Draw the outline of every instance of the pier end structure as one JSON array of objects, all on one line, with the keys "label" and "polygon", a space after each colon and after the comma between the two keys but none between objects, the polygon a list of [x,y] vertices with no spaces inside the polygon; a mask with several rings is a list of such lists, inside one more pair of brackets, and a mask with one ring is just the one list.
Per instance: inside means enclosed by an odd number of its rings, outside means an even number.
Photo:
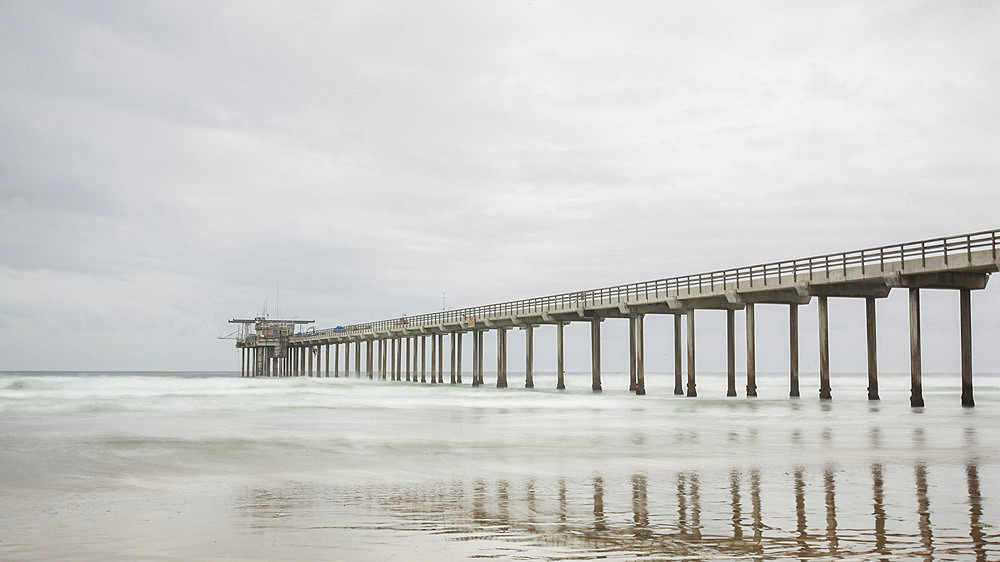
[{"label": "pier end structure", "polygon": [[[249,319],[232,318],[229,323],[238,325],[235,335],[236,346],[241,352],[241,376],[247,377],[260,376],[291,376],[300,371],[303,366],[295,353],[299,350],[293,350],[296,346],[291,345],[292,338],[301,334],[301,327],[316,323],[314,320],[304,320],[292,319],[288,320],[270,319],[265,316]],[[312,363],[312,353],[318,356],[315,364],[319,364],[319,347],[313,347],[309,356],[310,372]]]}]

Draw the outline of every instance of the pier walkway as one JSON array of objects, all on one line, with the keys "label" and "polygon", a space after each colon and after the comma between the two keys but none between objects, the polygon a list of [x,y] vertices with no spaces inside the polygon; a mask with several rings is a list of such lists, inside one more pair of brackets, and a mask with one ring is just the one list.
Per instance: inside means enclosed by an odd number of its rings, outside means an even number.
[{"label": "pier walkway", "polygon": [[[695,319],[697,310],[725,310],[727,314],[728,396],[736,396],[735,339],[735,313],[742,310],[746,327],[746,397],[756,396],[755,337],[755,305],[785,305],[789,311],[789,397],[799,397],[798,307],[818,298],[820,399],[831,399],[829,363],[828,298],[858,298],[866,300],[869,399],[878,400],[875,299],[887,297],[893,288],[909,291],[911,406],[923,406],[921,379],[920,296],[921,289],[947,289],[960,291],[961,372],[961,398],[963,406],[973,406],[970,291],[984,289],[991,273],[998,271],[997,245],[999,229],[689,275],[377,321],[300,334],[288,334],[281,343],[267,342],[250,333],[236,342],[243,351],[241,373],[245,376],[330,376],[333,348],[333,376],[349,376],[352,346],[354,354],[353,375],[363,376],[361,355],[365,355],[364,376],[395,381],[413,381],[443,383],[445,335],[450,336],[450,383],[462,383],[462,346],[465,332],[472,335],[472,386],[485,385],[483,359],[484,333],[496,331],[497,351],[496,387],[507,387],[507,331],[516,328],[526,330],[525,387],[533,388],[533,327],[544,324],[557,325],[557,388],[564,389],[563,328],[569,322],[588,322],[591,328],[592,390],[602,390],[600,349],[601,323],[605,318],[628,318],[630,326],[630,390],[645,395],[643,321],[647,314],[674,315],[674,393],[696,396]],[[427,338],[432,342],[428,372]],[[684,339],[686,343],[686,379],[684,369]]]}]

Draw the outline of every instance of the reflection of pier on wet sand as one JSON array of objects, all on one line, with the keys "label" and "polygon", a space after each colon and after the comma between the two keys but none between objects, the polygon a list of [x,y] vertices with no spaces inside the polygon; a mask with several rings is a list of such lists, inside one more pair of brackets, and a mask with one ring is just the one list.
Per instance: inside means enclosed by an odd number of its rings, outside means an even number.
[{"label": "reflection of pier on wet sand", "polygon": [[[906,471],[896,463],[888,476],[886,465],[876,462],[847,478],[834,464],[819,468],[794,468],[787,472],[735,469],[724,475],[685,471],[669,474],[634,474],[629,477],[594,476],[588,479],[479,479],[428,484],[391,485],[341,489],[296,488],[277,492],[257,490],[246,494],[243,507],[258,525],[267,526],[276,511],[294,516],[296,509],[318,513],[317,502],[384,512],[378,528],[419,530],[444,535],[455,541],[503,541],[514,551],[537,544],[573,553],[574,557],[675,555],[696,557],[789,556],[799,557],[836,556],[968,557],[983,560],[1000,555],[1000,543],[992,525],[983,521],[978,460],[970,456],[961,467],[967,494],[948,496],[951,505],[931,505],[928,481],[934,470],[919,460]],[[947,518],[948,522],[935,528],[933,518]],[[890,495],[902,498],[891,504],[885,499]],[[958,527],[955,513],[960,513],[964,523]]]}]

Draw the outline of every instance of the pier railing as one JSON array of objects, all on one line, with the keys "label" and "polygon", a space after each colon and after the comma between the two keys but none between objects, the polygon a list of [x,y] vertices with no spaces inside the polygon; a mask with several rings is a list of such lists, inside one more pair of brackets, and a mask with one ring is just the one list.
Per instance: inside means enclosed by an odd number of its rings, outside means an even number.
[{"label": "pier railing", "polygon": [[919,259],[924,266],[929,258],[943,257],[945,264],[952,258],[966,256],[971,260],[972,252],[990,250],[996,260],[999,229],[967,234],[782,261],[594,289],[504,302],[346,326],[342,328],[320,330],[298,337],[312,337],[330,334],[366,334],[402,328],[462,323],[474,320],[508,317],[518,314],[543,312],[621,303],[633,299],[659,299],[715,291],[728,286],[753,289],[789,276],[795,281],[809,282],[815,277],[847,272],[850,267],[878,268],[879,272],[905,271],[908,261]]}]

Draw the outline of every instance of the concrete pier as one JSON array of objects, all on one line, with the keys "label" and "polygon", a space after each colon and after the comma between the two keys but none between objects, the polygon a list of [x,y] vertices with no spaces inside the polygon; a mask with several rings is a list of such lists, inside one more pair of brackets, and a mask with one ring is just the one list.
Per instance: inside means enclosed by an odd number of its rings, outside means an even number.
[{"label": "concrete pier", "polygon": [[736,386],[735,347],[735,310],[727,308],[726,313],[727,339],[727,397],[733,397],[737,396]]},{"label": "concrete pier", "polygon": [[449,347],[450,353],[450,384],[457,384],[456,375],[456,338],[459,334],[454,332],[450,334],[450,343]]},{"label": "concrete pier", "polygon": [[557,322],[557,383],[556,390],[565,390],[565,379],[564,356],[564,332],[565,322]]},{"label": "concrete pier", "polygon": [[[533,388],[533,328],[539,325],[557,325],[557,388],[565,389],[563,332],[566,323],[589,322],[591,326],[592,391],[601,391],[601,321],[610,318],[629,320],[629,390],[644,390],[644,344],[640,336],[645,313],[674,315],[674,394],[684,394],[683,373],[682,314],[687,316],[687,395],[696,397],[695,340],[695,315],[698,310],[726,310],[727,396],[735,396],[735,343],[734,310],[745,309],[747,349],[747,397],[757,395],[755,305],[789,305],[789,397],[799,396],[798,306],[818,299],[820,399],[831,399],[828,298],[865,298],[869,400],[879,400],[876,301],[898,288],[910,291],[911,405],[923,406],[920,357],[920,289],[959,290],[961,334],[961,401],[964,406],[973,406],[971,291],[985,289],[989,276],[1000,269],[997,248],[1000,229],[830,254],[595,289],[351,325],[325,330],[291,329],[305,321],[231,320],[242,325],[236,337],[242,376],[330,376],[330,345],[334,346],[334,374],[339,377],[339,344],[344,343],[344,373],[349,376],[353,343],[355,375],[361,377],[361,346],[365,346],[366,371],[371,379],[376,368],[381,379],[401,380],[404,367],[410,381],[417,381],[417,355],[421,356],[421,382],[426,382],[426,336],[432,339],[431,378],[433,383],[443,383],[444,333],[451,336],[451,382],[462,382],[461,333],[473,332],[473,385],[483,385],[484,331],[498,331],[497,385],[502,388],[507,384],[507,331],[518,327],[526,331],[525,388]],[[405,338],[408,358],[403,366],[402,346]]]},{"label": "concrete pier", "polygon": [[405,370],[406,382],[411,382],[411,347],[413,338],[409,337],[405,337]]},{"label": "concrete pier", "polygon": [[867,389],[869,400],[879,400],[879,394],[877,368],[877,343],[876,320],[876,302],[874,297],[866,297],[866,335],[867,357],[868,385]]},{"label": "concrete pier", "polygon": [[636,361],[636,343],[635,339],[636,333],[635,320],[635,316],[629,316],[629,332],[628,336],[629,340],[629,389],[631,392],[635,392],[637,386]]},{"label": "concrete pier", "polygon": [[639,314],[634,317],[633,324],[634,322],[635,360],[636,386],[635,391],[636,395],[646,395],[644,380],[644,314]]},{"label": "concrete pier", "polygon": [[591,340],[592,362],[592,392],[602,392],[601,371],[601,319],[595,316],[591,321]]},{"label": "concrete pier", "polygon": [[526,346],[525,369],[525,388],[534,388],[533,375],[533,340],[534,326],[529,324],[525,328],[525,342]]},{"label": "concrete pier", "polygon": [[421,352],[420,365],[420,383],[427,383],[426,376],[427,359],[426,352],[427,354],[426,336],[421,336],[420,339]]},{"label": "concrete pier", "polygon": [[799,380],[799,340],[798,317],[798,304],[789,304],[789,397],[794,398],[800,397]]},{"label": "concrete pier", "polygon": [[746,330],[746,342],[747,382],[746,389],[747,397],[757,397],[755,350],[755,328],[754,303],[747,303],[745,306]]},{"label": "concrete pier", "polygon": [[910,346],[911,391],[910,398],[911,407],[924,407],[922,392],[921,354],[920,325],[920,288],[909,288],[909,312]]},{"label": "concrete pier", "polygon": [[972,367],[972,339],[970,290],[964,287],[960,292],[960,333],[961,355],[961,403],[963,407],[971,407],[975,405],[973,394]]},{"label": "concrete pier", "polygon": [[829,342],[828,301],[826,296],[819,296],[818,302],[819,344],[819,363],[820,387],[819,392],[821,400],[828,400],[832,398],[831,393],[829,359]]},{"label": "concrete pier", "polygon": [[462,349],[463,345],[463,332],[456,333],[457,347],[457,364],[456,368],[457,374],[457,383],[462,385],[462,365],[463,353]]},{"label": "concrete pier", "polygon": [[497,379],[496,388],[508,388],[507,375],[507,330],[504,328],[498,328],[497,331]]},{"label": "concrete pier", "polygon": [[484,382],[484,341],[485,331],[481,329],[478,333],[478,349],[477,364],[479,380],[480,385],[486,384]]},{"label": "concrete pier", "polygon": [[697,397],[696,385],[695,364],[695,311],[693,309],[686,311],[687,322],[687,397]]},{"label": "concrete pier", "polygon": [[472,386],[477,388],[481,384],[479,376],[479,350],[480,346],[479,333],[478,331],[472,331],[472,342],[473,346],[472,353]]},{"label": "concrete pier", "polygon": [[437,375],[437,361],[438,357],[437,348],[437,339],[436,335],[430,335],[431,345],[431,355],[430,359],[431,373],[431,378],[430,383],[435,384],[438,382],[436,377]]},{"label": "concrete pier", "polygon": [[437,336],[438,359],[437,366],[437,375],[438,383],[443,383],[443,367],[444,347],[444,343],[443,334],[439,333]]},{"label": "concrete pier", "polygon": [[674,331],[673,329],[674,343],[674,395],[684,395],[683,387],[682,348],[682,319],[681,314],[674,314],[673,317]]}]

